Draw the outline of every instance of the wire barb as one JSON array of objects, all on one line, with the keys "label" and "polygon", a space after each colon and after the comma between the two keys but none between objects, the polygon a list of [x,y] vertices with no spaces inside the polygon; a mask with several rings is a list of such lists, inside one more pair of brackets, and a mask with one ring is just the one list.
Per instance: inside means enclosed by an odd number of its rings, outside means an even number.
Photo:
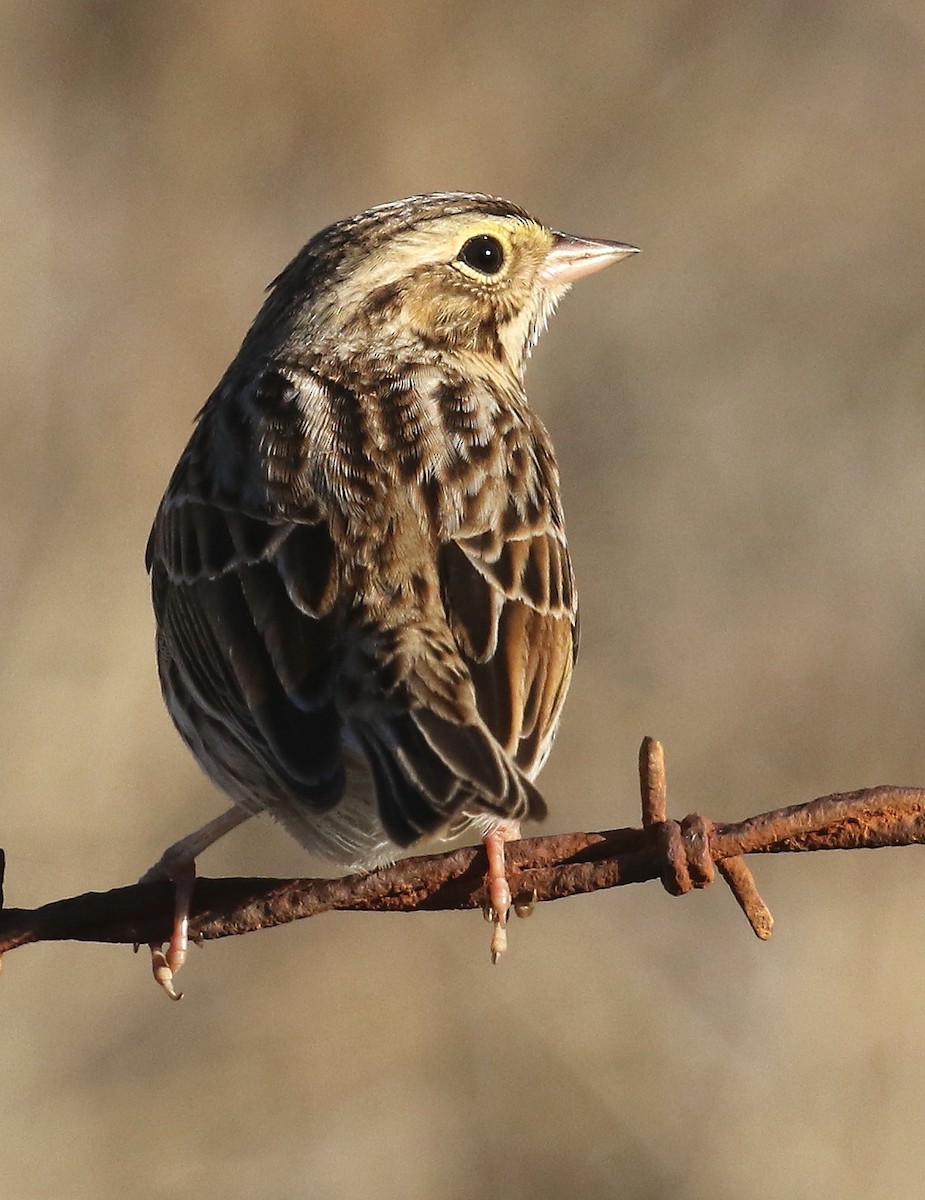
[{"label": "wire barb", "polygon": [[640,748],[639,765],[643,828],[651,829],[664,856],[661,881],[666,891],[675,896],[684,895],[693,888],[704,888],[714,881],[716,868],[728,885],[756,935],[764,940],[771,936],[774,919],[758,893],[751,871],[739,855],[714,861],[710,838],[715,827],[713,822],[699,814],[691,814],[680,823],[667,819],[667,780],[663,747],[655,738],[645,737]]}]

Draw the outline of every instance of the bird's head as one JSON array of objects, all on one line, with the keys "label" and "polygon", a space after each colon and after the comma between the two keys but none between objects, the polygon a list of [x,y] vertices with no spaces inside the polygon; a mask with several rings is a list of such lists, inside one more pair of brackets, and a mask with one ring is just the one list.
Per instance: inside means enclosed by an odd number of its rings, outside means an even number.
[{"label": "bird's head", "polygon": [[619,242],[582,239],[550,230],[507,201],[479,194],[443,193],[415,197],[376,208],[330,226],[314,237],[276,281],[267,307],[284,307],[292,334],[321,353],[341,358],[411,361],[426,361],[435,354],[455,356],[470,365],[475,356],[518,374],[556,305],[574,280],[635,253],[635,248]]}]

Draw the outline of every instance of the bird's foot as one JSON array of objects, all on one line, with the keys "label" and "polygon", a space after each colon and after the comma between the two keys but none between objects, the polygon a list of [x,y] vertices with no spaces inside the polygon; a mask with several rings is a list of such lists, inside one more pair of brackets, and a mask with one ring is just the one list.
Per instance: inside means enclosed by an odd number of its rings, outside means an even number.
[{"label": "bird's foot", "polygon": [[149,943],[153,978],[172,1000],[180,1000],[183,994],[174,987],[174,977],[186,960],[189,937],[189,913],[196,873],[195,860],[171,854],[175,848],[171,847],[154,866],[143,875],[138,882],[144,883],[166,880],[172,881],[175,885],[174,914],[171,936],[165,947],[163,943]]},{"label": "bird's foot", "polygon": [[248,819],[251,814],[243,809],[232,807],[197,830],[171,845],[154,865],[139,879],[141,883],[169,880],[176,885],[172,934],[165,951],[163,943],[151,943],[152,969],[156,981],[171,999],[178,1000],[183,996],[174,989],[173,978],[185,961],[189,939],[189,924],[190,908],[196,875],[196,858],[216,841]]},{"label": "bird's foot", "polygon": [[504,847],[506,842],[520,839],[519,823],[515,821],[503,821],[483,839],[488,860],[487,884],[488,896],[484,912],[487,920],[492,921],[494,926],[490,950],[492,964],[497,964],[507,947],[507,921],[512,903],[512,896],[506,875]]}]

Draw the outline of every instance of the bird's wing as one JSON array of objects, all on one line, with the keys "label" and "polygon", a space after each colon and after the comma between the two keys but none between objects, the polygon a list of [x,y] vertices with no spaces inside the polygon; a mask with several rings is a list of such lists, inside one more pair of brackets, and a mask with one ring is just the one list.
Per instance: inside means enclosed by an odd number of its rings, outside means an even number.
[{"label": "bird's wing", "polygon": [[548,754],[571,677],[578,646],[577,596],[558,501],[558,481],[551,452],[538,455],[540,467],[525,499],[523,474],[505,484],[503,512],[489,531],[467,530],[441,547],[439,561],[442,595],[449,624],[474,684],[478,710],[500,744],[529,779],[535,777]]},{"label": "bird's wing", "polygon": [[500,744],[528,777],[534,778],[548,753],[571,677],[577,646],[578,627],[570,565],[565,545],[555,532],[546,530],[503,541],[500,547],[487,536],[450,542],[441,549],[440,562],[444,603],[453,634],[468,666],[475,689],[479,712]]},{"label": "bird's wing", "polygon": [[[337,628],[338,561],[322,508],[309,497],[303,497],[296,519],[270,504],[260,476],[267,468],[250,445],[250,414],[259,412],[265,425],[271,400],[279,411],[277,425],[294,399],[292,383],[264,376],[245,397],[223,396],[222,403],[207,408],[173,476],[155,520],[146,551],[158,628],[158,660],[165,697],[176,724],[207,771],[236,799],[256,809],[280,791],[317,809],[336,804],[343,787],[338,716],[333,698],[332,650]],[[284,460],[285,437],[279,437],[270,450]]]}]

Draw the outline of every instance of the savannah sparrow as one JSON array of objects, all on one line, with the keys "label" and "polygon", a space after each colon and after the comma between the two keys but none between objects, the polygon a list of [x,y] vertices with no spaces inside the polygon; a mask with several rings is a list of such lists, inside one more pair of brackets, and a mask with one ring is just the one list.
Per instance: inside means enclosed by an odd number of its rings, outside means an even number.
[{"label": "savannah sparrow", "polygon": [[276,280],[233,362],[203,408],[157,513],[146,552],[157,624],[158,668],[165,701],[178,730],[205,772],[235,803],[233,810],[173,846],[145,878],[167,875],[177,881],[177,918],[167,952],[153,946],[156,976],[172,995],[172,975],[183,960],[195,856],[253,813],[270,812],[305,846],[344,870],[371,869],[428,837],[475,827],[487,842],[490,904],[495,923],[493,959],[501,952],[510,897],[504,873],[503,841],[519,835],[518,820],[543,816],[546,807],[533,781],[549,753],[571,676],[578,640],[576,595],[563,525],[558,472],[549,434],[528,405],[522,382],[526,359],[560,298],[574,280],[634,253],[633,246],[554,233],[507,201],[474,193],[414,196],[335,223],[315,236]]}]

